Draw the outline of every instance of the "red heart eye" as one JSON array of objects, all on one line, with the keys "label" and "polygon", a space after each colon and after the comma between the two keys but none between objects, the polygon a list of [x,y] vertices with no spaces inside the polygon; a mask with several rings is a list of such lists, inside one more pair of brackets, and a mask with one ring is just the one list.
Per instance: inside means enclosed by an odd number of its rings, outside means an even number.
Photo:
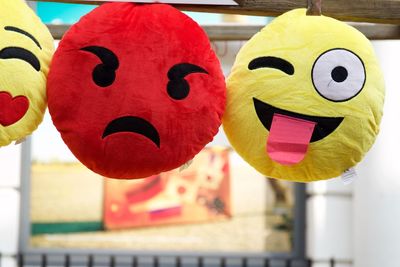
[{"label": "red heart eye", "polygon": [[26,113],[29,107],[29,101],[27,97],[23,96],[19,96],[13,97],[10,93],[2,91],[4,92],[0,92],[0,124],[5,127],[9,126],[19,121]]}]

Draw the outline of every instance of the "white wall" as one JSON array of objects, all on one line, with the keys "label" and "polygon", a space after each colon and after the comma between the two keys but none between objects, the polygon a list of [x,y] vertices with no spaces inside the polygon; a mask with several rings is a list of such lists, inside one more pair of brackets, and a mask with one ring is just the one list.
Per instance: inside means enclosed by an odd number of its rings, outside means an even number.
[{"label": "white wall", "polygon": [[307,190],[309,195],[307,202],[307,253],[308,257],[320,263],[313,265],[313,267],[321,267],[330,266],[325,262],[331,259],[336,259],[339,263],[334,267],[351,267],[353,260],[353,201],[353,184],[349,185],[344,185],[340,177],[326,181],[322,181],[310,183]]},{"label": "white wall", "polygon": [[360,178],[355,187],[354,194],[354,229],[355,267],[395,267],[400,266],[400,61],[400,41],[380,41],[374,43],[378,55],[385,75],[386,85],[386,101],[384,111],[385,112],[382,123],[381,132],[376,143],[364,161],[359,167]]},{"label": "white wall", "polygon": [[[0,261],[0,267],[15,267],[17,264],[15,255],[17,254],[18,250],[20,203],[20,195],[21,157],[21,145],[14,145],[12,144],[6,147],[0,147],[0,254],[2,254]],[[36,3],[28,3],[34,10]]]},{"label": "white wall", "polygon": [[12,257],[17,253],[18,247],[19,216],[20,198],[19,188],[20,186],[20,171],[21,145],[12,145],[0,148],[0,253],[4,255],[1,260],[1,267],[8,267],[15,266],[15,261]]}]

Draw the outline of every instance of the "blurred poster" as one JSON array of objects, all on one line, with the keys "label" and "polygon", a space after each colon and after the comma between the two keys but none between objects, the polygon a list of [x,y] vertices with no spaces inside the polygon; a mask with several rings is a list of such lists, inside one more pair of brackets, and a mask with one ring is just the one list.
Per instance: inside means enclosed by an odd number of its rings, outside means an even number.
[{"label": "blurred poster", "polygon": [[207,148],[200,153],[189,167],[182,172],[178,169],[140,180],[115,180],[109,179],[105,180],[104,199],[104,225],[106,229],[114,229],[150,226],[168,224],[191,223],[211,221],[230,218],[231,214],[230,196],[229,153],[228,149],[212,148]]}]

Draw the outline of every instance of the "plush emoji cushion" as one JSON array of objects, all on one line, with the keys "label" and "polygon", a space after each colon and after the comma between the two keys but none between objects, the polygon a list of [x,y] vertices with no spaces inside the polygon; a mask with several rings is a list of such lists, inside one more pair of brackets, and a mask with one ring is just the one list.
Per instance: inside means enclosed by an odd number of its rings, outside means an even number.
[{"label": "plush emoji cushion", "polygon": [[54,51],[54,42],[47,28],[27,5],[21,0],[1,0],[0,5],[0,118],[0,146],[4,146],[13,141],[20,140],[31,134],[38,126],[41,122],[47,105],[46,94],[46,79],[51,58]]},{"label": "plush emoji cushion", "polygon": [[264,175],[275,178],[306,182],[336,177],[359,162],[372,145],[378,133],[384,99],[384,82],[377,60],[370,42],[360,32],[344,23],[325,16],[306,16],[306,9],[299,9],[288,12],[277,18],[249,41],[239,52],[228,80],[227,109],[223,119],[224,129],[232,145],[242,157]]},{"label": "plush emoji cushion", "polygon": [[77,158],[90,169],[106,177],[130,179],[145,177],[178,167],[190,160],[208,143],[212,140],[220,125],[225,106],[226,87],[220,64],[204,31],[190,18],[173,7],[162,4],[139,5],[131,3],[111,3],[102,5],[84,17],[67,32],[56,51],[49,76],[48,87],[49,110],[55,125],[65,142]]}]

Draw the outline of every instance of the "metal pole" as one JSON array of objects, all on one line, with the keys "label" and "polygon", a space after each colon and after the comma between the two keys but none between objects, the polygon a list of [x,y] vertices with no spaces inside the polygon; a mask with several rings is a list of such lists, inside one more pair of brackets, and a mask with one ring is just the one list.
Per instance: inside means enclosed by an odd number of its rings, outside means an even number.
[{"label": "metal pole", "polygon": [[18,266],[20,267],[24,267],[24,255],[23,254],[19,254],[18,257]]},{"label": "metal pole", "polygon": [[302,183],[295,183],[295,197],[294,224],[293,242],[294,250],[292,257],[297,259],[304,260],[306,259],[306,184]]},{"label": "metal pole", "polygon": [[41,267],[47,267],[47,255],[46,254],[42,254],[41,261]]},{"label": "metal pole", "polygon": [[138,260],[136,256],[134,256],[133,259],[132,263],[132,267],[137,267],[138,265]]},{"label": "metal pole", "polygon": [[110,258],[110,267],[115,267],[115,257],[113,254]]},{"label": "metal pole", "polygon": [[70,261],[70,255],[68,254],[66,254],[65,258],[65,262],[64,267],[70,267],[70,263],[71,259]]},{"label": "metal pole", "polygon": [[93,267],[94,263],[93,265],[94,262],[94,258],[93,255],[89,255],[88,262],[88,267]]}]

